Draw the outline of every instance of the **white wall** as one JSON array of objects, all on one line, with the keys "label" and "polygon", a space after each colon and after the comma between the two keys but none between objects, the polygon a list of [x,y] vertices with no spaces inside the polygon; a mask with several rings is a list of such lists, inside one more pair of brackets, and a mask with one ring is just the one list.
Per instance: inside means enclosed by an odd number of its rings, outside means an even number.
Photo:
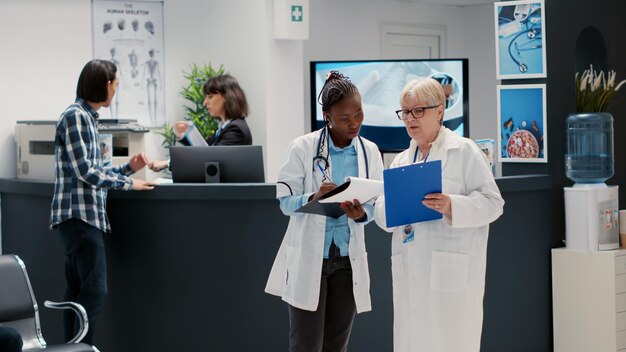
[{"label": "white wall", "polygon": [[311,2],[311,18],[310,39],[305,42],[304,55],[306,60],[380,58],[380,23],[423,24],[445,24],[448,32],[447,51],[449,57],[457,57],[464,53],[463,33],[464,29],[463,24],[464,8],[456,6],[435,5],[396,1],[382,0],[317,0]]},{"label": "white wall", "polygon": [[493,3],[488,5],[470,6],[465,8],[464,13],[465,19],[464,23],[465,51],[470,63],[469,71],[470,77],[470,114],[471,118],[470,125],[470,134],[473,139],[492,138],[496,139],[497,130],[496,107],[496,85],[500,81],[496,80],[495,61],[495,42],[493,10]]},{"label": "white wall", "polygon": [[[470,63],[469,67],[470,95],[470,135],[473,140],[491,138],[497,142],[497,98],[496,87],[499,82],[496,77],[494,18],[493,4],[469,6],[464,9],[464,23],[465,51]],[[501,177],[501,163],[496,160],[496,175]],[[500,147],[496,143],[496,148]]]},{"label": "white wall", "polygon": [[62,0],[55,1],[3,0],[0,4],[0,147],[0,177],[16,177],[16,165],[15,144],[13,138],[15,121],[27,119],[56,119],[59,115],[74,99],[77,79],[80,69],[91,56],[90,5],[90,1]]}]

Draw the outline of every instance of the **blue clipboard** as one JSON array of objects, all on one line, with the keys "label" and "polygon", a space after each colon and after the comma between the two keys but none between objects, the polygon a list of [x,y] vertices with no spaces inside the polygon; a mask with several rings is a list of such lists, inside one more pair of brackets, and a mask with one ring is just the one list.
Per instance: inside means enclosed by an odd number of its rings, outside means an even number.
[{"label": "blue clipboard", "polygon": [[437,160],[424,163],[418,163],[391,169],[384,170],[384,189],[385,201],[386,227],[392,227],[433,220],[442,219],[442,214],[438,212],[428,208],[421,203],[426,195],[432,193],[441,193],[442,189],[442,184],[441,161]]}]

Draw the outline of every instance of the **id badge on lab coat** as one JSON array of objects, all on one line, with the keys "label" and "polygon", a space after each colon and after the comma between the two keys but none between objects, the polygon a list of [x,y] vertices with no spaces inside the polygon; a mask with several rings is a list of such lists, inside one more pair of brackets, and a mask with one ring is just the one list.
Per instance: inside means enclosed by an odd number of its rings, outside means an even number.
[{"label": "id badge on lab coat", "polygon": [[410,242],[414,240],[414,229],[412,224],[407,224],[403,229],[403,243],[405,244]]}]

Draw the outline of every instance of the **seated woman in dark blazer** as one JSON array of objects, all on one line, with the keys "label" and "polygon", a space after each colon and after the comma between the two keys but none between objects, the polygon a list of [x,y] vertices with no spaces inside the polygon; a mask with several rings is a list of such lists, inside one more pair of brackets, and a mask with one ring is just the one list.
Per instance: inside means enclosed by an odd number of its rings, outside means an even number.
[{"label": "seated woman in dark blazer", "polygon": [[[252,145],[252,138],[250,130],[245,119],[248,113],[248,105],[245,94],[234,77],[227,74],[209,78],[202,88],[205,95],[204,103],[210,115],[219,120],[217,131],[206,139],[208,146],[221,145]],[[182,144],[189,145],[189,144],[184,136],[189,126],[187,121],[178,121],[174,127],[174,131]],[[161,161],[153,161],[147,165],[153,171],[160,171],[168,167],[169,161],[165,160]]]}]

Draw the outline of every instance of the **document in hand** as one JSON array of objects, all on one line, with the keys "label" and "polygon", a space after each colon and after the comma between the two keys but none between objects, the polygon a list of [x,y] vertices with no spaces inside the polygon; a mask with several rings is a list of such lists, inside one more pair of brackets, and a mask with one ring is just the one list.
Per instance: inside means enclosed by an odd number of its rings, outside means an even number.
[{"label": "document in hand", "polygon": [[309,202],[297,210],[296,212],[316,214],[330,217],[337,218],[345,214],[339,203],[346,201],[352,202],[356,198],[360,203],[364,203],[382,194],[383,190],[383,181],[366,179],[354,177],[348,177],[346,182],[325,194],[321,197],[313,201]]},{"label": "document in hand", "polygon": [[320,198],[320,203],[331,203],[335,202],[340,203],[346,201],[352,202],[356,198],[360,203],[364,203],[382,194],[383,192],[383,181],[362,178],[354,177],[347,177],[346,182],[326,194]]},{"label": "document in hand", "polygon": [[185,138],[189,143],[189,145],[194,146],[208,146],[208,144],[195,125],[192,121],[187,121],[187,122],[189,126],[183,138]]},{"label": "document in hand", "polygon": [[422,203],[426,194],[442,192],[441,160],[423,163],[418,163],[391,169],[384,170],[384,185],[386,226],[391,227],[438,219],[442,218],[442,214],[426,207]]}]

